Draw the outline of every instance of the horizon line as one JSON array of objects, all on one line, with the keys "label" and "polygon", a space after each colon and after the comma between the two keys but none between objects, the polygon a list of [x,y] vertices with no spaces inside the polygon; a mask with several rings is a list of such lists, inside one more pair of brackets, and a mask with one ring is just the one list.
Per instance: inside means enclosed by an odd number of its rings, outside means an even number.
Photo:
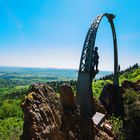
[{"label": "horizon line", "polygon": [[[72,68],[58,67],[41,67],[27,66],[12,66],[4,65],[0,65],[0,67],[9,67],[13,68],[11,67],[16,68],[28,68],[41,69],[64,69],[68,70],[69,69],[78,71],[78,69],[76,68]],[[112,72],[114,71],[108,70],[101,70],[99,71],[105,71]]]}]

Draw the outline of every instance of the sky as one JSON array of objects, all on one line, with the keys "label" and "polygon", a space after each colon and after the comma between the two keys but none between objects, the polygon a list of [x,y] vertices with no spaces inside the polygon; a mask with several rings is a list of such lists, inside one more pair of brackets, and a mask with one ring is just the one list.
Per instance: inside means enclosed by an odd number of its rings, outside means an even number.
[{"label": "sky", "polygon": [[[105,13],[111,13],[116,15],[114,22],[116,30],[118,46],[119,62],[122,70],[140,61],[140,0],[0,0],[0,66],[10,66],[33,67],[40,67],[63,68],[74,68],[78,69],[83,45],[85,38],[87,32],[92,22],[96,17],[98,15]],[[99,49],[99,70],[113,70],[113,48],[112,35],[110,27],[108,22],[105,17],[101,22],[98,32],[96,40],[96,44]]]}]

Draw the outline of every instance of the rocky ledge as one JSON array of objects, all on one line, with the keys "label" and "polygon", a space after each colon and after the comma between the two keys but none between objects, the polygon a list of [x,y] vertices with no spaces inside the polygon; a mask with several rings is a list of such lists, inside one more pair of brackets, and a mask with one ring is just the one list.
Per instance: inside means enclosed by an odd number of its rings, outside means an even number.
[{"label": "rocky ledge", "polygon": [[[61,85],[60,90],[61,88],[61,92],[60,97],[57,97],[57,96],[54,90],[46,84],[33,84],[35,85],[31,85],[29,89],[29,93],[22,104],[22,109],[24,113],[24,122],[23,133],[21,137],[21,140],[84,140],[82,135],[83,133],[81,125],[80,111],[75,98],[74,94],[70,85],[66,84]],[[92,124],[91,122],[92,128],[89,139],[91,140],[95,139],[96,140],[115,140],[116,138],[111,129],[111,125],[106,119],[102,125],[103,126],[97,127],[92,121]],[[96,111],[99,111],[106,114],[105,110],[101,104],[94,98],[94,106],[96,107]]]}]

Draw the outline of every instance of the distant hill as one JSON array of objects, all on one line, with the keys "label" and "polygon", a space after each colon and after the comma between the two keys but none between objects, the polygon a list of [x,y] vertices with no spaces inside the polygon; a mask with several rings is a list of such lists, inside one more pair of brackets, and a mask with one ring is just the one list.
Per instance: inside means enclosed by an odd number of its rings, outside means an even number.
[{"label": "distant hill", "polygon": [[[15,78],[13,79],[18,78],[24,78],[24,79],[28,78],[32,78],[36,79],[36,78],[40,81],[39,79],[45,79],[49,81],[56,80],[54,81],[67,80],[72,80],[70,79],[76,80],[78,75],[78,73],[76,69],[65,69],[49,68],[32,68],[16,67],[6,67],[0,66],[0,78],[8,79]],[[98,75],[96,76],[96,80],[97,79],[106,75],[108,75],[112,73],[113,72],[107,71],[100,71]]]}]

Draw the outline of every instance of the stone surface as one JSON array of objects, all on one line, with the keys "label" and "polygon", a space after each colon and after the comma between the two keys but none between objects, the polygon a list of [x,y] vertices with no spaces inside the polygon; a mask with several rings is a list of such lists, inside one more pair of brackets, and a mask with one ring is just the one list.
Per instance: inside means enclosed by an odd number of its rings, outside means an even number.
[{"label": "stone surface", "polygon": [[[24,114],[24,122],[23,133],[21,137],[21,140],[86,140],[97,140],[99,139],[106,140],[110,139],[115,140],[115,136],[112,131],[108,132],[98,128],[94,124],[92,120],[87,124],[90,124],[87,129],[83,129],[80,114],[79,106],[76,104],[74,95],[72,91],[72,89],[70,85],[65,84],[61,86],[61,91],[60,98],[58,98],[55,94],[54,90],[47,85],[45,84],[37,84],[30,86],[28,96],[24,99],[26,100],[22,103],[22,107]],[[87,135],[84,134],[88,134],[88,137],[82,137]],[[70,96],[70,99],[67,98]]]},{"label": "stone surface", "polygon": [[23,134],[21,137],[22,140],[32,140],[30,139],[39,140],[44,140],[47,138],[50,140],[55,140],[64,139],[64,137],[60,130],[62,123],[61,119],[62,121],[63,109],[61,103],[58,99],[54,93],[53,89],[46,85],[39,85],[35,84],[37,85],[32,85],[29,90],[29,93],[25,100],[22,104],[22,108],[24,113],[24,123]]},{"label": "stone surface", "polygon": [[104,107],[109,115],[110,114],[113,112],[114,112],[115,104],[113,103],[115,103],[114,88],[113,84],[109,84],[105,85],[101,94],[99,98],[100,102]]},{"label": "stone surface", "polygon": [[103,105],[107,112],[107,115],[111,115],[114,114],[116,116],[124,116],[124,109],[123,100],[121,88],[120,86],[115,85],[108,83],[110,84],[106,84],[103,88],[103,89],[99,98],[100,103]]},{"label": "stone surface", "polygon": [[93,101],[92,105],[94,106],[95,112],[99,112],[105,114],[107,114],[107,112],[103,105],[99,102],[101,101],[99,101],[94,97],[93,96]]},{"label": "stone surface", "polygon": [[123,89],[129,89],[130,88],[136,91],[140,91],[139,79],[137,82],[133,82],[126,80],[122,82],[122,85]]},{"label": "stone surface", "polygon": [[66,83],[65,83],[61,85],[60,88],[61,92],[60,97],[60,99],[63,105],[63,107],[69,108],[73,108],[75,106],[74,99],[74,94],[70,85]]}]

